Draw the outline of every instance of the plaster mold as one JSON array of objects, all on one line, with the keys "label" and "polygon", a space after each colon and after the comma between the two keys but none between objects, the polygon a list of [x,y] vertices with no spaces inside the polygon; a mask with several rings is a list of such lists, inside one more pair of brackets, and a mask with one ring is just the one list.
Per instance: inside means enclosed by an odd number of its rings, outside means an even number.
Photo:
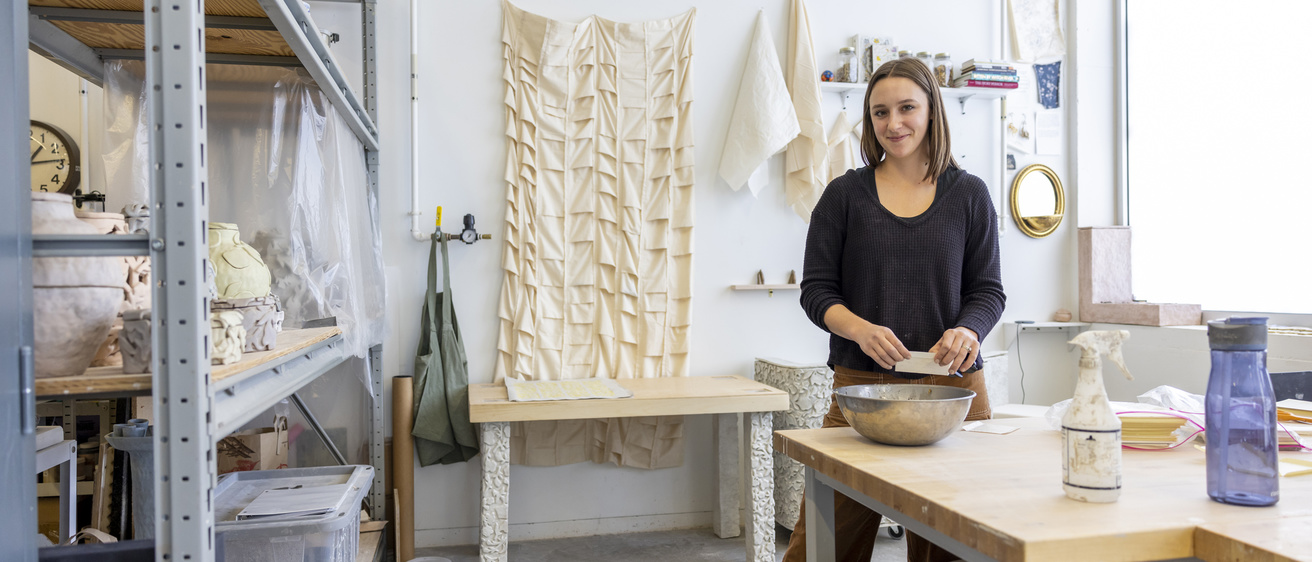
[{"label": "plaster mold", "polygon": [[[81,375],[91,363],[97,351],[106,340],[124,299],[124,272],[119,258],[105,257],[53,257],[32,259],[34,337],[36,378],[45,378]],[[97,234],[96,227],[78,220],[74,213],[71,196],[57,193],[32,192],[32,234]]]},{"label": "plaster mold", "polygon": [[749,508],[750,514],[747,538],[747,548],[748,560],[754,562],[775,562],[775,539],[773,487],[774,480],[771,442],[772,426],[772,412],[753,412],[745,415],[749,417],[748,426],[749,458],[751,478]]},{"label": "plaster mold", "polygon": [[242,322],[245,334],[244,352],[271,351],[276,345],[277,333],[281,331],[284,315],[280,302],[276,296],[272,294],[266,297],[247,299],[216,300],[211,303],[212,312],[232,311],[242,315]]},{"label": "plaster mold", "polygon": [[510,453],[510,428],[508,422],[489,422],[481,424],[482,484],[480,534],[480,562],[506,562],[508,555],[508,509]]},{"label": "plaster mold", "polygon": [[[789,392],[790,400],[790,409],[773,416],[773,430],[821,428],[825,414],[830,410],[833,379],[833,372],[824,364],[796,364],[778,360],[758,358],[755,363],[755,381]],[[773,456],[774,464],[774,497],[776,522],[792,531],[800,515],[804,488],[804,465],[781,453],[775,452]]]},{"label": "plaster mold", "polygon": [[219,299],[246,299],[264,297],[269,295],[271,284],[270,271],[256,250],[240,240],[238,228],[236,224],[211,222],[209,226],[209,257],[215,269],[215,282]]},{"label": "plaster mold", "polygon": [[240,361],[246,338],[246,331],[244,327],[242,314],[234,311],[211,312],[211,363],[215,365],[226,365]]},{"label": "plaster mold", "polygon": [[[124,256],[115,259],[121,260],[124,298],[119,312],[120,318],[116,319],[106,339],[98,349],[90,366],[118,366],[123,364],[118,340],[122,327],[121,315],[124,311],[149,308],[151,301],[150,274],[151,268],[149,256]],[[102,212],[76,211],[75,215],[78,219],[93,226],[100,234],[115,235],[131,233],[130,227],[123,214]]]},{"label": "plaster mold", "polygon": [[118,341],[122,354],[123,373],[146,373],[151,372],[151,312],[148,308],[144,310],[130,310],[123,313],[122,318],[122,330]]}]

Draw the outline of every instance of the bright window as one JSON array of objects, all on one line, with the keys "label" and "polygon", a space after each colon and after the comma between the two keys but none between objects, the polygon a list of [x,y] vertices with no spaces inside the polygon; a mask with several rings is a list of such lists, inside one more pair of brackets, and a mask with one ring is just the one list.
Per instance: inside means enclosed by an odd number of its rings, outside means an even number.
[{"label": "bright window", "polygon": [[1312,313],[1312,176],[1306,163],[1312,162],[1312,73],[1312,41],[1307,40],[1312,3],[1302,0],[1254,0],[1242,3],[1214,0],[1127,0],[1128,213],[1133,232],[1134,297],[1152,302],[1199,303],[1207,310]]}]

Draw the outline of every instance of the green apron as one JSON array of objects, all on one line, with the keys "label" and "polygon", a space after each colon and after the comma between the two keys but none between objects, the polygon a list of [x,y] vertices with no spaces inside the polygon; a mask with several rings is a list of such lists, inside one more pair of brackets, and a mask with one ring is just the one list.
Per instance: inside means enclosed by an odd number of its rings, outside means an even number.
[{"label": "green apron", "polygon": [[446,238],[438,232],[441,239],[444,292],[439,294],[436,289],[436,252],[438,241],[434,240],[430,248],[427,291],[421,318],[420,342],[416,356],[414,382],[415,394],[413,435],[415,439],[414,447],[421,466],[462,462],[473,458],[479,451],[478,441],[470,420],[468,400],[468,376],[466,356],[453,309]]}]

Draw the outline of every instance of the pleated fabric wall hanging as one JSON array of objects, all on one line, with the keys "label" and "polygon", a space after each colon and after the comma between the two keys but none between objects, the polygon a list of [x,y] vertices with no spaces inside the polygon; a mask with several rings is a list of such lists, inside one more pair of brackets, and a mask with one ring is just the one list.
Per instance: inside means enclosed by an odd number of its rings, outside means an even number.
[{"label": "pleated fabric wall hanging", "polygon": [[[670,19],[621,24],[592,16],[577,24],[555,21],[503,2],[503,41],[507,156],[505,173],[507,204],[495,379],[646,378],[687,375],[692,292],[693,206],[692,54],[695,9]],[[676,418],[547,422],[512,427],[512,462],[535,465],[557,465],[590,460],[652,469],[682,463],[682,419]]]}]

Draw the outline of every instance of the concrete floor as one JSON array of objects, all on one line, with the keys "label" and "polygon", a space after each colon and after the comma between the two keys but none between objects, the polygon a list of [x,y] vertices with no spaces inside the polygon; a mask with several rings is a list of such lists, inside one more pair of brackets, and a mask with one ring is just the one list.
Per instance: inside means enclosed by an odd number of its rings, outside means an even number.
[{"label": "concrete floor", "polygon": [[[709,529],[681,530],[532,541],[511,541],[508,558],[513,562],[740,562],[745,560],[745,539],[741,537],[730,539],[720,539]],[[881,530],[879,538],[876,542],[872,562],[902,562],[906,560],[905,539],[893,540],[888,538],[886,530]],[[416,549],[416,556],[439,556],[448,558],[453,562],[478,562],[478,545]],[[776,561],[781,560],[787,546],[789,531],[781,527],[776,527]]]}]

